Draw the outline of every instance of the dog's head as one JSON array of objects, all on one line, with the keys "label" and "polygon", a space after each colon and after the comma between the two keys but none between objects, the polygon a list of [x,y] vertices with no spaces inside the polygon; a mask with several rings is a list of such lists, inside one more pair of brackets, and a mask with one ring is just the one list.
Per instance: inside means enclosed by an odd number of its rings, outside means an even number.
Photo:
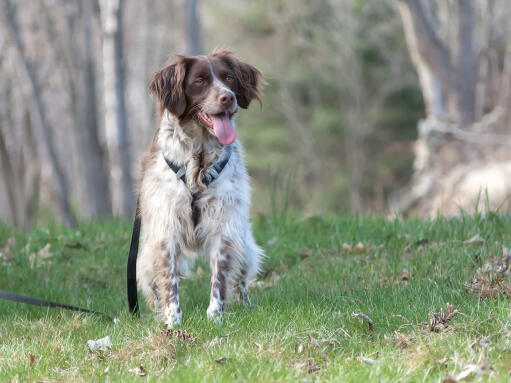
[{"label": "dog's head", "polygon": [[159,102],[160,115],[166,110],[178,118],[183,122],[193,120],[218,138],[219,142],[223,145],[229,145],[237,138],[232,118],[239,108],[247,108],[252,100],[256,99],[261,103],[259,88],[262,77],[261,72],[254,67],[235,58],[231,52],[224,50],[214,51],[210,56],[188,56],[176,55],[170,64],[155,74],[150,84],[149,91]]}]

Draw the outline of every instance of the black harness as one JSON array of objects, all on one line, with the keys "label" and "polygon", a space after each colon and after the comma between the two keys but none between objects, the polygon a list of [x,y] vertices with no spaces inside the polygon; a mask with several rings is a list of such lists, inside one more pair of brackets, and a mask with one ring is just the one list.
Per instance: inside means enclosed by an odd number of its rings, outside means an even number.
[{"label": "black harness", "polygon": [[[140,232],[141,224],[139,200],[138,200],[134,222],[127,265],[127,290],[129,309],[132,314],[138,314],[138,301],[136,277],[136,265],[138,253]],[[230,159],[231,154],[231,150],[228,145],[224,152],[220,157],[218,162],[210,168],[208,173],[204,178],[202,182],[207,187],[218,178]],[[164,159],[169,168],[174,172],[177,178],[187,185],[186,178],[186,164],[180,167],[165,157],[166,156],[162,153]],[[192,211],[192,217],[195,227],[200,217],[200,211],[196,205],[197,200],[200,198],[200,192],[191,193],[192,199],[191,203]]]}]

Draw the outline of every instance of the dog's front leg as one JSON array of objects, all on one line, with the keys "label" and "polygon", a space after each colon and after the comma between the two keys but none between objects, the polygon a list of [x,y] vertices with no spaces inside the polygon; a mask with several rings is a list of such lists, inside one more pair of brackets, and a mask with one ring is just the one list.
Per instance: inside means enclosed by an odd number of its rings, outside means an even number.
[{"label": "dog's front leg", "polygon": [[162,252],[159,258],[160,264],[157,268],[157,284],[159,288],[159,296],[161,300],[161,305],[163,309],[164,320],[166,328],[172,328],[181,324],[182,318],[182,311],[180,307],[179,290],[179,262],[180,251],[178,247],[171,244],[161,244]]},{"label": "dog's front leg", "polygon": [[231,267],[231,253],[232,243],[226,240],[222,240],[218,249],[211,254],[210,262],[211,272],[211,283],[210,302],[207,312],[208,318],[214,320],[220,320],[223,313],[224,307],[226,301]]}]

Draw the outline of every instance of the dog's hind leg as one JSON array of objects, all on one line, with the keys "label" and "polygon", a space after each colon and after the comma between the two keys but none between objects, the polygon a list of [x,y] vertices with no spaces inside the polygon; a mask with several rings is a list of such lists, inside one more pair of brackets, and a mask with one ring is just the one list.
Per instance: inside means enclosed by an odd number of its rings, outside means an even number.
[{"label": "dog's hind leg", "polygon": [[247,291],[248,280],[256,276],[259,270],[261,259],[264,255],[263,251],[256,244],[249,226],[249,229],[245,232],[244,251],[244,261],[241,268],[237,285],[238,299],[250,306],[252,306],[252,304]]},{"label": "dog's hind leg", "polygon": [[181,324],[182,316],[182,311],[180,307],[179,292],[179,259],[180,252],[177,247],[163,243],[161,245],[160,254],[157,258],[157,264],[155,265],[156,275],[155,281],[158,288],[161,307],[163,311],[163,315],[166,328],[172,328]]}]

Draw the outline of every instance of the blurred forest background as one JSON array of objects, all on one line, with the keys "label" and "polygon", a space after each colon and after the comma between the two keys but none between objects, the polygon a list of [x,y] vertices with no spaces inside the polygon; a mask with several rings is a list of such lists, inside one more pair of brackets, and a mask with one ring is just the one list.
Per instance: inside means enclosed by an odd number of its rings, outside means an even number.
[{"label": "blurred forest background", "polygon": [[507,209],[511,185],[511,161],[509,132],[511,93],[511,6],[508,0],[162,0],[0,0],[0,219],[26,227],[55,218],[67,224],[97,216],[132,216],[134,208],[134,181],[141,153],[146,149],[159,122],[147,89],[152,74],[164,65],[170,53],[206,54],[216,47],[225,47],[262,70],[266,80],[262,111],[256,105],[238,115],[238,132],[246,149],[247,164],[253,181],[253,212],[268,212],[288,202],[290,207],[309,214],[338,211],[416,214],[423,216],[459,213],[459,206],[470,211],[481,194],[493,208]]}]

